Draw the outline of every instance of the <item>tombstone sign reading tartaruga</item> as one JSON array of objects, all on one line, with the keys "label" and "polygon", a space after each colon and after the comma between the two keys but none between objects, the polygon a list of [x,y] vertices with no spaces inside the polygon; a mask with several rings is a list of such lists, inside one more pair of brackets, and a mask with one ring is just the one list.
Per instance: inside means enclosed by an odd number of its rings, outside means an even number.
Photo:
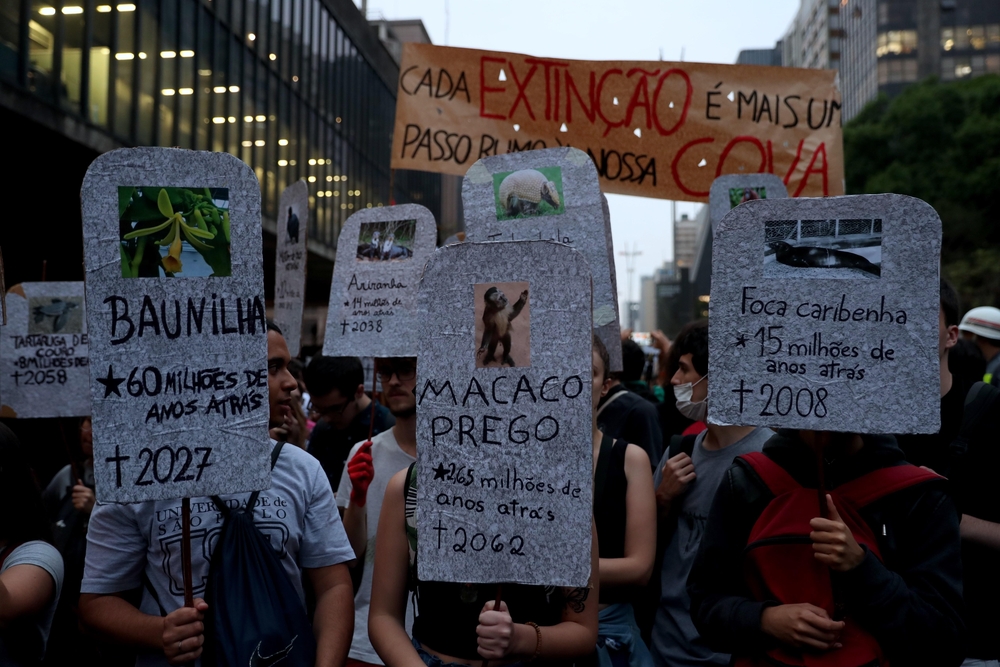
[{"label": "tombstone sign reading tartaruga", "polygon": [[610,246],[609,222],[594,163],[587,154],[577,149],[567,147],[506,154],[481,159],[468,170],[463,183],[463,204],[468,241],[474,242],[524,240],[552,240],[572,246],[583,254],[590,266],[593,277],[593,326],[608,349],[612,370],[621,371],[621,343],[617,296],[612,277],[613,260]]},{"label": "tombstone sign reading tartaruga", "polygon": [[309,220],[308,187],[305,181],[300,179],[286,188],[281,194],[277,216],[274,306],[274,322],[282,331],[292,357],[298,356],[300,347],[306,276],[307,250],[306,244]]},{"label": "tombstone sign reading tartaruga", "polygon": [[740,204],[749,201],[761,199],[779,199],[788,197],[787,189],[781,178],[776,175],[765,173],[761,174],[729,174],[716,178],[711,185],[709,197],[709,216],[713,233],[716,229],[719,221],[731,210]]},{"label": "tombstone sign reading tartaruga", "polygon": [[87,323],[83,282],[38,282],[15,284],[7,295],[8,323],[0,331],[0,416],[16,418],[39,418],[85,416],[91,413]]},{"label": "tombstone sign reading tartaruga", "polygon": [[367,209],[355,213],[345,222],[340,234],[331,287],[323,354],[330,356],[367,356],[386,357],[415,355],[416,342],[414,336],[417,286],[424,264],[436,246],[437,230],[433,214],[423,206],[407,204]]},{"label": "tombstone sign reading tartaruga", "polygon": [[427,263],[420,284],[417,321],[418,354],[417,399],[418,478],[417,493],[419,535],[418,569],[421,580],[486,583],[505,582],[585,587],[590,574],[592,496],[592,313],[590,268],[582,254],[565,245],[543,241],[460,243],[439,249]]},{"label": "tombstone sign reading tartaruga", "polygon": [[230,154],[159,148],[118,149],[98,157],[87,171],[82,190],[87,310],[93,408],[94,464],[99,502],[128,502],[251,491],[270,487],[270,443],[267,432],[269,405],[259,186],[252,169]]},{"label": "tombstone sign reading tartaruga", "polygon": [[919,199],[887,194],[798,200],[786,199],[751,201],[734,209],[720,221],[714,242],[711,304],[709,418],[711,422],[859,433],[933,433],[939,431],[940,417],[938,331],[941,222],[934,209]]}]

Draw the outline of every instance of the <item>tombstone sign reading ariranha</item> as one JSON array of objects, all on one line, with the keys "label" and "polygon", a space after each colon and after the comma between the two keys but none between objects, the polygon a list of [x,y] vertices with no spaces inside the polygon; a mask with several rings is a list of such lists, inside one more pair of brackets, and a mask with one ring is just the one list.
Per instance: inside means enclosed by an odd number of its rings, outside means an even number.
[{"label": "tombstone sign reading ariranha", "polygon": [[709,387],[709,422],[862,433],[933,433],[939,431],[940,413],[938,340],[940,219],[931,207],[919,199],[887,194],[801,200],[785,199],[751,201],[737,207],[721,220],[714,240],[709,371],[713,378],[724,378]]},{"label": "tombstone sign reading ariranha", "polygon": [[594,163],[587,154],[577,149],[567,147],[508,154],[485,158],[472,165],[463,181],[463,203],[468,241],[474,242],[532,240],[551,240],[572,246],[582,253],[590,265],[593,278],[593,327],[608,349],[612,371],[621,371],[621,343],[617,296],[612,275],[613,269],[609,225]]},{"label": "tombstone sign reading ariranha", "polygon": [[439,249],[427,263],[420,285],[418,315],[417,440],[422,443],[418,450],[417,515],[419,539],[417,563],[421,580],[479,583],[509,582],[584,587],[590,575],[592,497],[592,316],[590,268],[582,254],[564,245],[545,241],[460,243]]},{"label": "tombstone sign reading ariranha", "polygon": [[731,210],[742,203],[760,199],[779,199],[788,197],[787,189],[781,178],[773,174],[731,174],[718,177],[712,183],[709,196],[709,214],[713,235],[719,222]]},{"label": "tombstone sign reading ariranha", "polygon": [[308,187],[305,181],[300,179],[286,188],[280,196],[276,233],[274,312],[273,320],[283,333],[291,356],[298,356],[300,347],[306,276],[307,250],[306,244],[309,218]]},{"label": "tombstone sign reading ariranha", "polygon": [[259,184],[248,165],[229,154],[161,148],[135,148],[112,151],[97,158],[86,173],[82,193],[87,310],[93,407],[94,465],[99,502],[130,502],[235,493],[270,487],[269,403]]},{"label": "tombstone sign reading ariranha", "polygon": [[23,418],[39,418],[85,416],[91,413],[87,324],[83,282],[39,282],[14,285],[7,295],[8,322],[0,331],[0,417]]},{"label": "tombstone sign reading ariranha", "polygon": [[329,356],[414,356],[416,344],[414,335],[417,287],[424,264],[436,246],[437,229],[433,214],[423,206],[407,204],[395,206],[366,209],[354,214],[345,222],[339,237],[337,255],[332,279],[323,353]]}]

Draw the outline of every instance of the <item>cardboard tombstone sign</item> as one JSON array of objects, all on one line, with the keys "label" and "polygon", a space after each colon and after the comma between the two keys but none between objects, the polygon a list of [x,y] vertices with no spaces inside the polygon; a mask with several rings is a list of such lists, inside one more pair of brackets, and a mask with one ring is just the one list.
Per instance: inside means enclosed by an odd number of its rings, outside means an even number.
[{"label": "cardboard tombstone sign", "polygon": [[300,179],[286,188],[281,195],[278,208],[274,303],[274,322],[282,330],[291,356],[298,356],[300,347],[306,276],[308,225],[309,221],[308,188],[304,180]]},{"label": "cardboard tombstone sign", "polygon": [[439,249],[429,260],[420,283],[418,318],[417,434],[418,442],[418,567],[421,580],[486,583],[510,582],[580,587],[586,585],[590,574],[592,495],[592,312],[590,267],[582,254],[564,245],[542,241],[457,244]]},{"label": "cardboard tombstone sign", "polygon": [[718,177],[712,183],[709,196],[709,213],[713,234],[715,233],[718,223],[731,210],[742,203],[760,199],[779,199],[788,197],[787,189],[781,178],[773,174],[731,174]]},{"label": "cardboard tombstone sign", "polygon": [[617,296],[612,276],[614,264],[610,244],[610,217],[599,184],[596,168],[587,154],[577,149],[566,147],[507,154],[481,159],[468,170],[463,183],[463,203],[468,241],[476,242],[531,240],[552,240],[569,245],[581,252],[590,265],[593,277],[593,326],[608,349],[612,371],[621,371],[621,343]]},{"label": "cardboard tombstone sign", "polygon": [[340,234],[331,287],[323,354],[330,356],[367,356],[386,357],[415,355],[415,340],[412,333],[415,322],[417,287],[421,271],[428,256],[434,251],[437,238],[436,224],[431,212],[418,204],[366,209],[353,214],[345,223]]},{"label": "cardboard tombstone sign", "polygon": [[129,502],[243,492],[270,487],[267,337],[264,308],[259,184],[250,167],[230,154],[160,148],[136,148],[111,151],[95,159],[84,180],[82,195],[95,464],[99,502]]},{"label": "cardboard tombstone sign", "polygon": [[91,412],[87,324],[83,282],[39,282],[14,285],[7,296],[10,319],[0,332],[0,417],[35,418],[86,416]]},{"label": "cardboard tombstone sign", "polygon": [[789,199],[753,201],[737,207],[720,221],[714,244],[711,307],[709,415],[710,422],[862,433],[934,433],[940,429],[938,344],[940,219],[930,206],[915,198],[887,194],[801,200]]},{"label": "cardboard tombstone sign", "polygon": [[[606,196],[602,193],[601,197],[605,231],[605,238],[607,247],[608,261],[610,271],[611,289],[613,300],[613,304],[616,320],[620,322],[620,314],[618,296],[618,290],[616,266],[614,256],[613,236],[610,217],[610,211]],[[602,337],[602,342],[608,343]],[[612,363],[612,368],[616,368],[613,362]],[[619,347],[619,357],[620,355],[620,344]],[[618,370],[621,370],[619,363]]]}]

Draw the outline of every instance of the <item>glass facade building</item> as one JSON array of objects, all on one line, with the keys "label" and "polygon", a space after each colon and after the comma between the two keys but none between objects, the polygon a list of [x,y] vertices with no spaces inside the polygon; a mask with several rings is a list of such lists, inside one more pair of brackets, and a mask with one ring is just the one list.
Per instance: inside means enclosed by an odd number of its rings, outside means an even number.
[{"label": "glass facade building", "polygon": [[102,133],[114,145],[159,145],[234,153],[253,168],[261,184],[263,214],[273,220],[281,191],[299,177],[308,180],[311,200],[310,238],[332,250],[344,220],[357,209],[407,202],[423,204],[440,219],[442,182],[440,175],[415,172],[390,173],[389,164],[398,67],[349,0],[93,0],[0,0],[0,88],[43,104],[92,132]]}]

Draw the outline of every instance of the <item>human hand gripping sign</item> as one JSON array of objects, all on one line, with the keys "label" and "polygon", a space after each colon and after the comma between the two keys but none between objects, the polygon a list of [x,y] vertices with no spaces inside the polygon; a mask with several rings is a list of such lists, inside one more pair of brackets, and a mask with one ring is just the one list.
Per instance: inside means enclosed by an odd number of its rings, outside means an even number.
[{"label": "human hand gripping sign", "polygon": [[207,603],[200,597],[193,600],[194,607],[182,607],[163,617],[162,642],[162,650],[170,665],[181,665],[189,663],[200,657],[205,639],[204,634],[204,614],[208,607]]},{"label": "human hand gripping sign", "polygon": [[364,507],[366,503],[367,491],[374,477],[374,471],[371,453],[372,444],[370,440],[365,442],[347,464],[347,470],[352,486],[350,503],[358,507]]},{"label": "human hand gripping sign", "polygon": [[831,495],[827,493],[826,498],[828,518],[815,518],[810,521],[811,529],[810,538],[813,542],[814,555],[817,560],[827,565],[832,569],[839,572],[846,572],[853,569],[862,563],[865,557],[865,553],[854,537],[850,529],[842,519],[835,506]]}]

